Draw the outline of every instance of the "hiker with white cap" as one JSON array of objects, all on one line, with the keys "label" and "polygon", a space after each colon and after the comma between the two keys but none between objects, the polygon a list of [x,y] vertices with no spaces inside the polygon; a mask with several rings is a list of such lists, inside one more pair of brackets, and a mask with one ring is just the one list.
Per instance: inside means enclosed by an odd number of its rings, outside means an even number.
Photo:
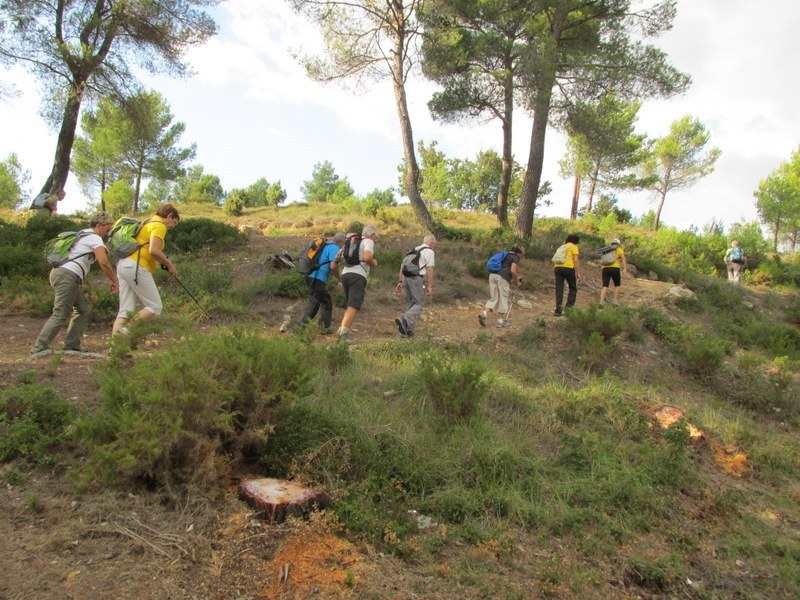
[{"label": "hiker with white cap", "polygon": [[601,249],[600,254],[602,286],[600,293],[600,300],[598,305],[599,309],[604,307],[609,288],[610,283],[614,282],[611,304],[615,306],[619,305],[618,299],[621,282],[621,276],[623,273],[627,274],[627,261],[619,239],[614,238],[611,242],[611,245]]}]

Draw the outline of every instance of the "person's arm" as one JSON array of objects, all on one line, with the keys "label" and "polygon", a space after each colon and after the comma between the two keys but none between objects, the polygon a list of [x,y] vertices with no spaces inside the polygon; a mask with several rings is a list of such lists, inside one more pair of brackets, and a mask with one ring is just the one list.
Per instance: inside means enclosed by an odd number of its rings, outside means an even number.
[{"label": "person's arm", "polygon": [[624,252],[622,252],[620,256],[622,267],[621,273],[626,274],[627,274],[627,261]]},{"label": "person's arm", "polygon": [[362,262],[366,263],[372,266],[377,267],[379,262],[373,257],[373,251],[365,250],[362,257]]},{"label": "person's arm", "polygon": [[118,289],[118,280],[113,268],[110,263],[107,256],[107,248],[103,246],[99,246],[94,249],[94,256],[96,261],[108,279],[111,283],[111,292],[116,293]]},{"label": "person's arm", "polygon": [[573,255],[573,264],[575,273],[577,278],[581,278],[580,271],[580,257],[579,252],[576,247],[576,250]]},{"label": "person's arm", "polygon": [[155,260],[166,268],[170,275],[177,278],[177,271],[174,265],[163,252],[163,248],[164,240],[154,235],[151,235],[149,246],[149,250],[150,254]]},{"label": "person's arm", "polygon": [[434,287],[434,272],[435,270],[433,266],[426,267],[427,283],[427,287],[426,292],[428,296],[432,296]]},{"label": "person's arm", "polygon": [[516,262],[511,262],[510,268],[510,272],[512,280],[517,287],[521,286],[522,279],[520,275],[519,276],[518,266]]}]

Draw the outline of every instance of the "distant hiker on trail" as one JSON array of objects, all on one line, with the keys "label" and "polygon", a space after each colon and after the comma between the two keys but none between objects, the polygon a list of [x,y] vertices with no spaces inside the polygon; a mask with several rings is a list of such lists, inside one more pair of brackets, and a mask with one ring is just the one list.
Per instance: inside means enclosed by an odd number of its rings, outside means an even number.
[{"label": "distant hiker on trail", "polygon": [[[438,242],[433,234],[426,234],[423,239],[423,243],[407,254],[402,261],[396,291],[404,290],[408,305],[403,315],[395,320],[401,336],[405,338],[413,338],[416,324],[424,308],[426,294],[432,297],[434,286],[435,248]],[[427,290],[424,284],[427,274]]]},{"label": "distant hiker on trail", "polygon": [[746,262],[746,257],[742,248],[739,247],[739,242],[735,240],[731,242],[731,247],[727,249],[724,258],[727,269],[728,281],[734,284],[740,284],[740,276]]},{"label": "distant hiker on trail", "polygon": [[332,316],[333,303],[328,287],[328,279],[332,273],[337,279],[341,279],[337,263],[335,262],[337,254],[343,245],[346,238],[345,233],[336,233],[331,240],[324,244],[317,260],[318,268],[309,272],[306,278],[306,283],[309,289],[309,296],[301,320],[301,324],[306,324],[312,321],[319,311],[319,322],[321,333],[326,334],[330,333]]},{"label": "distant hiker on trail", "polygon": [[627,274],[627,261],[619,239],[613,239],[610,246],[602,250],[607,250],[601,254],[601,271],[602,285],[598,307],[603,308],[605,304],[610,282],[614,282],[611,304],[615,306],[619,306],[619,288],[621,285],[621,274]]},{"label": "distant hiker on trail", "polygon": [[53,213],[57,212],[57,206],[58,202],[64,199],[66,194],[63,189],[60,189],[55,192],[44,192],[35,197],[31,204],[30,209],[38,211],[36,215],[49,216]]},{"label": "distant hiker on trail", "polygon": [[31,356],[46,351],[53,340],[66,323],[69,322],[63,349],[69,351],[81,351],[81,341],[89,321],[90,307],[81,290],[81,286],[86,275],[89,271],[92,263],[97,262],[110,282],[112,294],[118,290],[118,280],[107,256],[107,249],[103,242],[115,221],[103,211],[92,216],[89,229],[83,230],[86,234],[79,236],[69,250],[66,262],[51,270],[49,280],[55,294],[53,310],[31,350]]},{"label": "distant hiker on trail", "polygon": [[[117,264],[117,275],[120,283],[119,300],[119,310],[112,328],[112,335],[118,333],[129,334],[126,324],[132,319],[148,319],[161,314],[163,306],[159,292],[152,275],[159,264],[163,265],[172,277],[177,277],[177,271],[174,265],[163,252],[167,231],[175,226],[181,219],[178,210],[170,204],[162,204],[156,212],[141,228],[135,238],[140,247]],[[134,315],[137,297],[144,307]]]},{"label": "distant hiker on trail", "polygon": [[485,327],[488,313],[493,312],[498,314],[497,327],[506,327],[508,323],[506,317],[510,311],[509,296],[510,286],[513,282],[517,287],[521,287],[522,279],[518,266],[524,253],[523,249],[519,246],[515,246],[509,251],[495,254],[486,265],[489,272],[489,283],[490,299],[485,304],[484,310],[477,315],[480,325]]},{"label": "distant hiker on trail", "polygon": [[337,262],[342,261],[345,265],[342,271],[341,281],[346,299],[346,309],[340,326],[337,332],[338,338],[347,342],[352,324],[365,299],[367,280],[371,267],[378,267],[378,261],[374,257],[374,245],[378,235],[378,231],[376,227],[369,225],[363,228],[362,235],[354,234],[348,234]]},{"label": "distant hiker on trail", "polygon": [[579,277],[580,261],[578,244],[580,240],[578,234],[571,234],[566,237],[565,242],[556,252],[552,259],[554,266],[556,307],[554,312],[554,316],[563,316],[562,307],[565,281],[569,288],[566,304],[564,308],[572,308],[576,302],[577,292],[577,282]]}]

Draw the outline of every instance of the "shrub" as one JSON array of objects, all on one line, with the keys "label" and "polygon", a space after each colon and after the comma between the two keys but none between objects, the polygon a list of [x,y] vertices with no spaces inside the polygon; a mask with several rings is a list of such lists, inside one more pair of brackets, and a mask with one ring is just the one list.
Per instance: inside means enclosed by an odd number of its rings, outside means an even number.
[{"label": "shrub", "polygon": [[603,364],[609,356],[613,350],[613,345],[607,341],[601,333],[597,332],[592,332],[588,337],[582,348],[579,358],[580,362],[589,369],[593,370]]},{"label": "shrub", "polygon": [[716,338],[700,338],[688,344],[685,351],[685,356],[688,368],[692,373],[704,379],[719,369],[723,362],[726,350],[726,345],[720,340]]},{"label": "shrub", "polygon": [[590,305],[586,310],[574,309],[565,312],[569,323],[587,339],[594,333],[599,333],[606,342],[631,327],[630,313],[627,309],[600,310],[594,305]]},{"label": "shrub", "polygon": [[484,363],[478,357],[454,358],[442,352],[431,352],[421,356],[417,376],[426,394],[432,401],[434,407],[441,415],[463,419],[468,419],[475,415],[485,400],[486,388]]},{"label": "shrub", "polygon": [[189,253],[205,248],[215,251],[222,251],[245,244],[245,239],[236,228],[223,222],[205,218],[187,218],[182,220],[173,228],[168,237],[168,244],[180,252]]},{"label": "shrub", "polygon": [[164,352],[147,358],[127,369],[125,378],[119,376],[120,363],[113,361],[102,375],[100,393],[103,404],[97,414],[83,419],[78,427],[89,445],[90,461],[82,476],[89,482],[95,477],[110,483],[122,484],[141,480],[179,495],[190,484],[213,493],[229,471],[231,463],[252,461],[261,456],[272,425],[271,413],[283,403],[310,393],[311,365],[306,358],[307,348],[291,339],[265,339],[240,332],[230,334],[198,335]]},{"label": "shrub", "polygon": [[68,429],[75,417],[75,410],[50,387],[38,385],[21,385],[6,389],[0,395],[0,461],[6,461],[18,458],[24,458],[34,463],[49,462],[48,450],[66,440]]},{"label": "shrub", "polygon": [[667,344],[672,345],[679,344],[689,337],[689,329],[681,324],[675,322],[662,312],[652,307],[644,306],[639,311],[639,315],[645,328]]},{"label": "shrub", "polygon": [[242,190],[232,190],[227,196],[222,209],[224,214],[236,217],[241,216],[247,203],[247,198],[246,193]]}]

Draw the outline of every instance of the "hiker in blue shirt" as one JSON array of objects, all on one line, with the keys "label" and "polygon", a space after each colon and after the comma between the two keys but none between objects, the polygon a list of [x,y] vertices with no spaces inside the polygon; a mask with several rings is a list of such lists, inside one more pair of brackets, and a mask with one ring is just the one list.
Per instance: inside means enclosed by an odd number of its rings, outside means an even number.
[{"label": "hiker in blue shirt", "polygon": [[739,242],[735,240],[731,242],[731,247],[727,249],[724,259],[727,269],[728,281],[734,284],[740,284],[740,276],[744,266],[746,263],[746,257],[743,251],[739,246]]},{"label": "hiker in blue shirt", "polygon": [[338,279],[340,278],[338,267],[335,261],[337,254],[344,243],[346,237],[344,233],[336,233],[330,242],[326,242],[319,257],[319,268],[308,273],[306,280],[309,290],[308,300],[301,319],[301,324],[305,325],[315,318],[318,312],[320,329],[323,334],[328,334],[331,330],[332,310],[333,306],[331,296],[328,290],[328,280],[331,273]]}]

